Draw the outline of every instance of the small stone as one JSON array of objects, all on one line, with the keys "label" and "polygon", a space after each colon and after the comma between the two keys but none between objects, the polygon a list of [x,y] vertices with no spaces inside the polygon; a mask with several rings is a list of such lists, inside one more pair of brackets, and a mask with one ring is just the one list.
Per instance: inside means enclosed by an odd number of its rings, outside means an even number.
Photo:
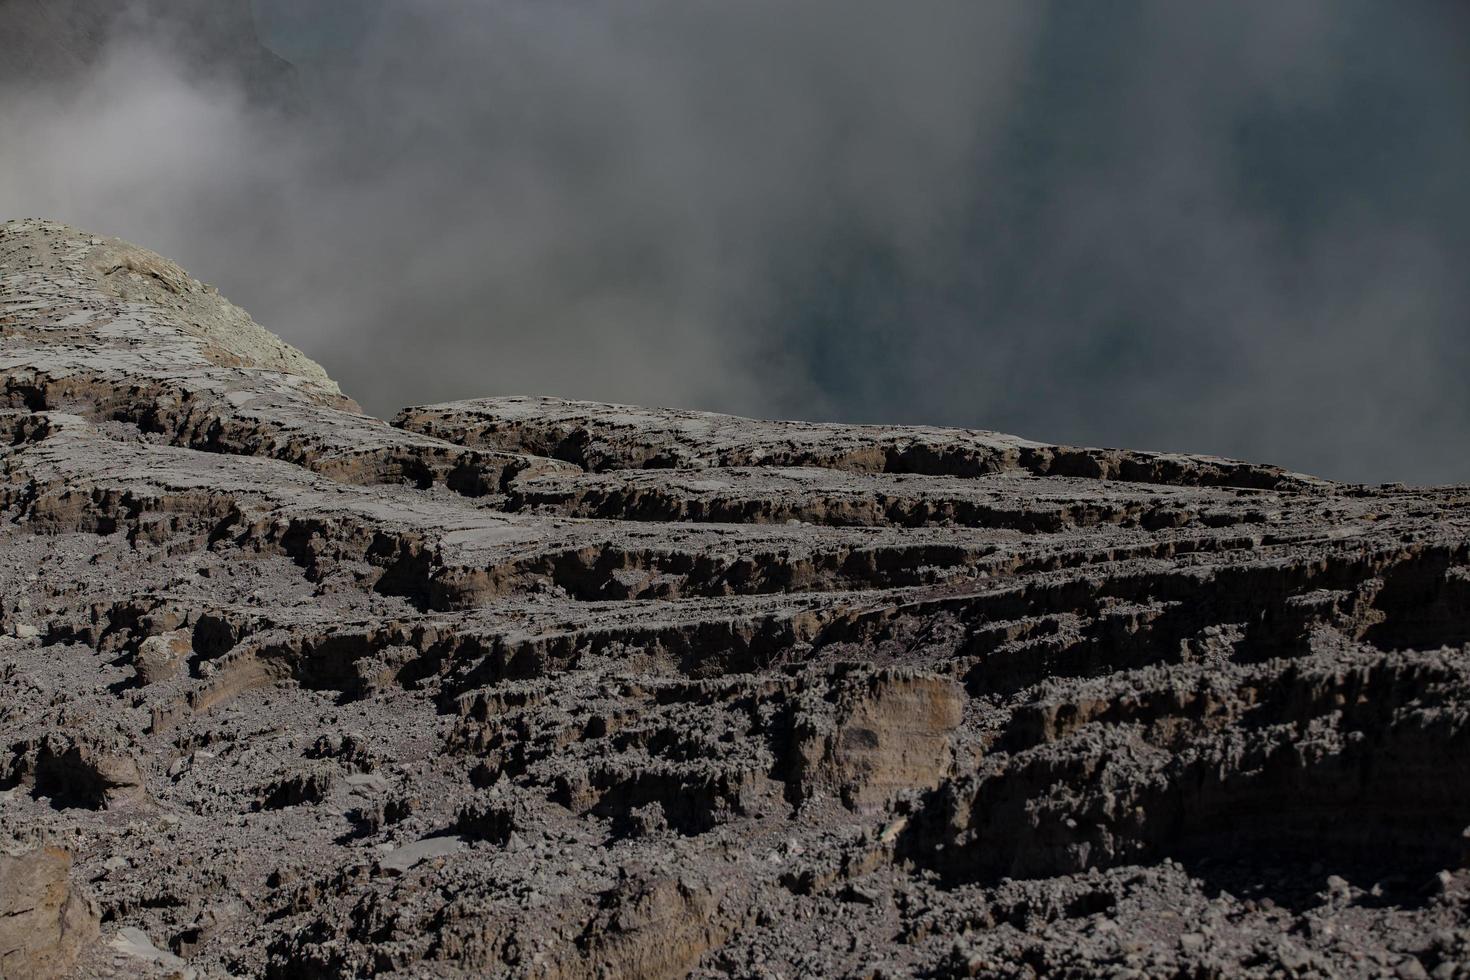
[{"label": "small stone", "polygon": [[135,670],[140,681],[144,684],[160,683],[176,676],[189,656],[193,653],[192,642],[188,634],[177,631],[147,638],[140,644],[134,660]]},{"label": "small stone", "polygon": [[395,849],[378,860],[378,873],[388,876],[399,876],[421,863],[449,857],[463,850],[466,844],[463,838],[455,836],[443,836],[422,839]]},{"label": "small stone", "polygon": [[154,945],[148,935],[138,928],[126,927],[119,930],[109,942],[109,946],[117,953],[123,956],[153,963],[160,967],[177,971],[185,976],[191,977],[196,975],[183,959]]},{"label": "small stone", "polygon": [[361,795],[386,792],[389,788],[389,783],[383,776],[376,774],[353,774],[345,777],[344,782],[349,788]]},{"label": "small stone", "polygon": [[1411,956],[1402,961],[1396,966],[1394,975],[1401,980],[1426,980],[1429,976],[1418,959]]},{"label": "small stone", "polygon": [[1307,952],[1289,941],[1283,940],[1276,945],[1276,958],[1281,965],[1289,970],[1299,970],[1305,968],[1310,963],[1310,957]]}]

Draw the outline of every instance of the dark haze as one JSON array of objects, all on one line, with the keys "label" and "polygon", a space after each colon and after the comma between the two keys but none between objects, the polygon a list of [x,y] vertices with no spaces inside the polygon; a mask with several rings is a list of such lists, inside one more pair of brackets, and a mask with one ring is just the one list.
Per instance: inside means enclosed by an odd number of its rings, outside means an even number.
[{"label": "dark haze", "polygon": [[[1082,3],[860,0],[653,0],[599,4],[574,0],[274,0],[255,5],[262,39],[296,66],[295,95],[262,90],[251,71],[229,72],[189,26],[139,15],[110,30],[99,55],[63,72],[13,61],[0,90],[0,218],[41,215],[133,240],[176,258],[317,359],[371,412],[478,394],[541,393],[782,417],[976,426],[1069,443],[1221,453],[1355,481],[1470,482],[1470,6],[1456,0]],[[0,0],[0,23],[38,9],[36,0]]]}]

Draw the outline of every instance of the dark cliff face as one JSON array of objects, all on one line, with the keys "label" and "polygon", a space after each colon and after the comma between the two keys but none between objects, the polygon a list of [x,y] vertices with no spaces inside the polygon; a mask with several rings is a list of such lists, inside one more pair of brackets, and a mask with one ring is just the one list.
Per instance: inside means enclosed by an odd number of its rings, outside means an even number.
[{"label": "dark cliff face", "polygon": [[249,0],[0,0],[0,85],[17,86],[82,78],[103,60],[110,43],[117,41],[146,42],[173,57],[192,75],[238,84],[253,102],[284,108],[294,107],[300,96],[294,67],[262,45]]}]

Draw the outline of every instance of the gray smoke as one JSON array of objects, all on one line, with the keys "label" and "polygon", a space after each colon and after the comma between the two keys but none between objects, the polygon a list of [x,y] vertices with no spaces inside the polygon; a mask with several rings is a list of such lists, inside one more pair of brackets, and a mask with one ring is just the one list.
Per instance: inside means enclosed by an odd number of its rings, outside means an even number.
[{"label": "gray smoke", "polygon": [[264,39],[297,65],[306,107],[280,112],[226,72],[202,72],[187,30],[136,17],[80,78],[0,89],[0,215],[40,214],[139,241],[179,259],[323,363],[369,410],[482,394],[532,392],[779,416],[982,426],[1057,441],[1218,452],[1355,480],[1467,481],[1470,216],[1470,20],[1454,0],[1071,4],[852,0],[648,0],[624,3],[441,0],[257,3]]}]

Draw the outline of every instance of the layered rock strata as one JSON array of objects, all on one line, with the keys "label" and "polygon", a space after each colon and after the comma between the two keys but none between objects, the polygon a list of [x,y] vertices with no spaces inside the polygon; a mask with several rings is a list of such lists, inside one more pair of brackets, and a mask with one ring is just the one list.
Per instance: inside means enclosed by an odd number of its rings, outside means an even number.
[{"label": "layered rock strata", "polygon": [[0,916],[0,967],[7,975],[520,976],[1470,976],[1470,874],[1463,866],[1470,797],[1470,488],[1357,487],[1220,458],[1055,446],[989,432],[779,423],[548,399],[499,398],[406,409],[392,425],[364,416],[316,365],[169,261],[124,243],[33,220],[0,226],[0,633],[0,839],[0,879],[28,882],[26,944],[8,939],[13,909]]}]

